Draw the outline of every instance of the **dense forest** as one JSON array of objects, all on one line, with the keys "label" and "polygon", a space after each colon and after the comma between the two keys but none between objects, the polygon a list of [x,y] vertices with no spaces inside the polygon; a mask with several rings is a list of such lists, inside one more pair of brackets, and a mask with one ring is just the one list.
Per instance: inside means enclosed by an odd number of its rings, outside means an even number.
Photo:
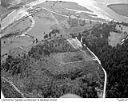
[{"label": "dense forest", "polygon": [[[89,32],[82,32],[89,34],[83,37],[83,41],[97,56],[101,61],[102,65],[105,69],[107,73],[108,77],[107,86],[107,97],[112,98],[118,98],[116,97],[124,98],[128,97],[127,94],[128,96],[128,39],[124,41],[125,42],[121,45],[117,45],[116,47],[112,47],[109,45],[108,44],[108,40],[109,32],[116,29],[114,29],[115,23],[112,24],[114,24],[113,27],[111,22],[110,25],[104,24],[103,24],[96,28],[92,29],[91,34],[91,36]],[[101,36],[100,34],[102,34],[102,38]],[[102,28],[102,29],[100,28],[101,26]]]}]

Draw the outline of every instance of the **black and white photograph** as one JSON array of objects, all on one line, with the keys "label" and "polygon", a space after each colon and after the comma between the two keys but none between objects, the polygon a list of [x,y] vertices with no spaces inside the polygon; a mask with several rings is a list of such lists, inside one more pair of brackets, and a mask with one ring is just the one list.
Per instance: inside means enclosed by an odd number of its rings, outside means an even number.
[{"label": "black and white photograph", "polygon": [[22,99],[23,98],[58,98],[64,99],[75,98],[84,99],[93,98],[97,99],[118,98],[128,98],[128,0],[0,0],[0,29],[1,51],[1,99],[11,98],[15,99],[18,98]]}]

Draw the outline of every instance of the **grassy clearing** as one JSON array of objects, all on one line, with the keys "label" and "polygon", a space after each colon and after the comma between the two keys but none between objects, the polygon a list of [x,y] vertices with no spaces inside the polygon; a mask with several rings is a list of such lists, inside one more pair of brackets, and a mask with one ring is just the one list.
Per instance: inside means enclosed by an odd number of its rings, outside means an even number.
[{"label": "grassy clearing", "polygon": [[41,11],[39,12],[35,15],[33,17],[34,21],[35,19],[35,24],[33,28],[28,32],[28,35],[30,35],[38,39],[39,40],[43,40],[45,35],[45,34],[49,34],[49,31],[53,30],[51,28],[51,26],[56,24],[55,20],[54,19],[50,13],[50,12],[45,11]]},{"label": "grassy clearing", "polygon": [[113,47],[117,46],[117,44],[121,44],[123,39],[125,39],[128,35],[128,26],[118,25],[116,25],[116,28],[118,32],[110,32],[110,36],[108,38],[108,44],[112,46]]},{"label": "grassy clearing", "polygon": [[109,45],[113,46],[111,47],[117,46],[117,44],[121,44],[122,36],[122,34],[113,32],[111,32],[109,37],[108,40]]},{"label": "grassy clearing", "polygon": [[15,48],[19,47],[23,48],[27,50],[27,48],[30,48],[28,47],[32,45],[34,40],[32,38],[25,36],[21,36],[19,37],[12,37],[4,39],[1,39],[1,55],[3,55],[7,53],[11,50]]}]

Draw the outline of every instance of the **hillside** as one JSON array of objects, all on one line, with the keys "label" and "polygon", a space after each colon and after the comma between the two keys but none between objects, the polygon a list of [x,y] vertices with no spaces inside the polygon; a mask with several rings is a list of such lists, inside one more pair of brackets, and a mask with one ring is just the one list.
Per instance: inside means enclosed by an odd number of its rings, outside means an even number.
[{"label": "hillside", "polygon": [[[0,10],[2,10],[1,28],[0,32],[1,36],[1,76],[3,79],[7,79],[2,82],[2,90],[6,91],[3,93],[5,97],[9,97],[9,94],[13,93],[10,97],[15,97],[38,98],[58,98],[68,93],[72,93],[84,98],[111,97],[119,98],[127,97],[127,77],[128,48],[127,44],[128,34],[128,23],[121,21],[126,21],[122,16],[116,13],[109,8],[103,5],[99,4],[95,5],[90,4],[85,7],[73,2],[52,1],[40,2],[33,2],[29,4],[31,0],[23,0],[22,3],[8,5]],[[120,22],[110,21],[103,15],[107,15],[109,17],[117,18]],[[93,10],[96,6],[99,9]],[[89,9],[90,6],[93,9]],[[127,19],[127,17],[123,17]]]},{"label": "hillside", "polygon": [[[87,52],[86,54],[86,48],[83,50],[78,49],[74,49],[67,40],[62,38],[58,38],[50,41],[42,42],[32,47],[28,54],[24,54],[17,52],[17,48],[16,50],[10,52],[6,60],[2,65],[1,72],[2,72],[2,76],[10,81],[23,93],[24,97],[31,97],[38,98],[36,97],[45,98],[50,98],[48,97],[56,98],[68,93],[76,94],[84,98],[98,97],[98,93],[96,89],[94,88],[98,88],[98,89],[103,91],[104,76],[104,72],[101,69],[102,66],[100,65],[95,61],[93,59]],[[2,90],[7,90],[3,85]],[[8,97],[6,92],[3,94],[7,97]],[[19,84],[17,83],[21,83],[21,85]]]}]

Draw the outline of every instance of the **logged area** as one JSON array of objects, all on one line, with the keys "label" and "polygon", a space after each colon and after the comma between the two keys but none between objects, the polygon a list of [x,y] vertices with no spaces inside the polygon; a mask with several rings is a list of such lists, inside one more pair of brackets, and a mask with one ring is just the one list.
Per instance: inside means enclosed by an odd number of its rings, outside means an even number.
[{"label": "logged area", "polygon": [[[58,38],[50,41],[42,42],[32,47],[30,51],[26,54],[27,53],[20,53],[16,51],[19,49],[16,49],[9,54],[6,60],[7,61],[2,64],[2,76],[10,80],[24,95],[26,97],[33,97],[48,98],[52,97],[56,98],[68,93],[76,94],[82,97],[99,97],[95,88],[97,87],[99,90],[103,90],[104,76],[104,72],[100,69],[101,65],[94,61],[93,58],[88,55],[87,56],[86,50],[82,50],[82,51],[74,49],[67,40],[62,38]],[[4,88],[3,86],[3,90],[7,90]],[[18,84],[20,81],[21,85]],[[22,54],[19,56],[17,55]]]}]

